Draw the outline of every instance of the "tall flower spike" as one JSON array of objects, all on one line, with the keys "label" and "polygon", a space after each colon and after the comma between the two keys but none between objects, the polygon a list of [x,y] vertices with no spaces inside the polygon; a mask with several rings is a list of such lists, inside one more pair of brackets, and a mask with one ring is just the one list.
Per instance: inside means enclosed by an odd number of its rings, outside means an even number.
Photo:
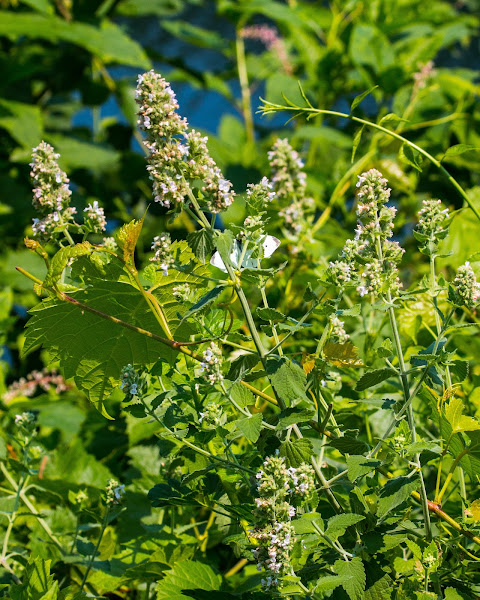
[{"label": "tall flower spike", "polygon": [[355,238],[347,241],[343,249],[341,259],[330,263],[327,276],[330,281],[341,287],[348,285],[355,285],[360,296],[371,294],[378,296],[389,290],[393,295],[397,294],[401,285],[398,275],[398,266],[404,251],[398,243],[390,240],[393,233],[393,223],[396,212],[395,208],[386,205],[390,198],[390,190],[387,186],[387,181],[377,169],[372,169],[359,176],[357,186],[357,215],[359,220],[355,232]]},{"label": "tall flower spike", "polygon": [[231,182],[225,179],[214,161],[209,154],[206,143],[208,138],[193,130],[188,131],[188,124],[185,118],[180,117],[176,111],[179,107],[175,94],[169,84],[158,74],[152,70],[139,76],[136,94],[139,107],[139,115],[138,124],[146,133],[145,145],[149,151],[147,170],[153,183],[154,200],[163,206],[179,212],[187,200],[192,183],[202,181],[201,189],[207,209],[215,213],[225,210],[233,201],[234,194]]},{"label": "tall flower spike", "polygon": [[279,216],[283,218],[287,232],[295,239],[307,226],[306,216],[314,210],[315,204],[313,198],[306,197],[306,173],[302,171],[304,164],[297,151],[292,148],[287,139],[277,139],[268,155],[271,172],[271,179],[276,196],[280,202],[287,205],[279,211]]},{"label": "tall flower spike", "polygon": [[64,171],[60,169],[57,162],[60,155],[54,152],[53,147],[43,141],[32,151],[31,173],[30,173],[33,183],[33,207],[41,214],[43,218],[33,218],[33,226],[34,236],[43,240],[48,241],[53,235],[57,227],[73,220],[73,216],[76,212],[75,208],[69,207],[71,192],[68,186],[69,180]]},{"label": "tall flower spike", "polygon": [[456,288],[456,290],[464,305],[469,308],[473,308],[477,305],[480,294],[480,285],[477,281],[475,274],[468,260],[466,263],[458,268],[456,276],[453,283]]}]

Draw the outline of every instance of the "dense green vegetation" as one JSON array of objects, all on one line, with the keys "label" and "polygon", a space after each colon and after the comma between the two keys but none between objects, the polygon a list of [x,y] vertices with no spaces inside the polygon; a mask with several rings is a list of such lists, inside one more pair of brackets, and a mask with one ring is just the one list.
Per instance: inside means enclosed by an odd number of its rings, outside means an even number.
[{"label": "dense green vegetation", "polygon": [[186,597],[252,600],[275,597],[349,600],[474,599],[480,597],[480,381],[478,322],[480,207],[479,23],[477,2],[400,0],[309,2],[300,1],[62,0],[0,0],[0,309],[2,353],[0,357],[0,596],[17,600],[108,598],[179,600]]}]

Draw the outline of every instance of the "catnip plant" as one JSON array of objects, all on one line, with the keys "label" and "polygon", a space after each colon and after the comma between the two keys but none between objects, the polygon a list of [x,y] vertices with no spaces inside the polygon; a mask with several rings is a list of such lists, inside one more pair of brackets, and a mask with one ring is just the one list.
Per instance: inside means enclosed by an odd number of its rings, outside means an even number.
[{"label": "catnip plant", "polygon": [[[25,354],[41,345],[108,420],[115,396],[128,416],[156,436],[163,466],[147,496],[159,519],[143,535],[139,548],[151,548],[167,535],[187,553],[171,561],[145,557],[123,574],[131,589],[150,598],[153,583],[157,598],[176,597],[268,598],[435,599],[476,598],[479,592],[480,516],[478,495],[480,448],[480,421],[470,413],[469,363],[455,347],[455,339],[475,331],[480,286],[475,277],[475,256],[453,272],[437,269],[452,217],[439,199],[424,199],[412,228],[419,252],[425,259],[425,274],[410,273],[408,287],[402,273],[403,246],[394,222],[401,205],[376,167],[357,174],[355,202],[357,225],[338,254],[319,261],[304,247],[317,215],[302,160],[287,139],[276,139],[268,155],[269,173],[237,195],[209,153],[207,140],[179,115],[176,95],[166,80],[152,70],[139,77],[136,93],[154,202],[165,208],[172,219],[150,240],[142,239],[143,218],[123,225],[115,236],[102,239],[107,219],[96,201],[87,205],[81,223],[71,206],[67,175],[59,168],[55,150],[43,141],[33,153],[34,207],[40,212],[25,246],[43,259],[47,273],[42,281],[20,267],[43,299],[33,310],[26,329]],[[96,594],[95,572],[107,568],[97,560],[106,531],[128,514],[129,480],[106,482],[104,497],[94,499],[79,489],[69,497],[78,517],[72,547],[84,551],[71,588],[79,599],[86,589]],[[35,418],[26,412],[14,423],[24,470],[1,469],[20,503],[26,482],[39,474],[31,467],[41,451],[31,446],[36,434]],[[290,315],[292,293],[286,274],[290,263],[308,262],[311,276]],[[417,344],[406,336],[401,322],[420,300],[427,317]],[[9,549],[9,537],[18,520],[11,512],[1,560],[21,588],[22,563]],[[185,239],[174,239],[173,221],[183,214],[193,226]],[[217,547],[235,560],[230,569],[222,571],[221,561],[207,562]],[[243,201],[245,213],[241,223],[229,223],[227,209]],[[136,249],[141,243],[152,249],[146,264],[138,264]],[[85,528],[85,514],[96,510],[98,528]],[[67,539],[58,539],[50,532],[65,560]],[[118,538],[116,556],[122,556],[129,544]],[[193,553],[185,535],[191,529],[195,532]]]}]

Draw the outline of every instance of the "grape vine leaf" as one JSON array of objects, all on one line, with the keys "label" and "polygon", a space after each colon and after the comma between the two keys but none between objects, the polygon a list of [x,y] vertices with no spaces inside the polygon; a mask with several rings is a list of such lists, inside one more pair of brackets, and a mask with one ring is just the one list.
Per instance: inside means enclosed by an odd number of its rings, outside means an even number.
[{"label": "grape vine leaf", "polygon": [[451,399],[449,403],[445,408],[445,417],[452,428],[452,433],[459,433],[467,431],[471,431],[480,430],[480,422],[471,416],[463,415],[464,408],[464,404],[461,398],[457,396]]},{"label": "grape vine leaf", "polygon": [[[49,350],[60,363],[66,378],[73,377],[78,388],[85,391],[98,410],[108,418],[104,405],[105,398],[119,385],[121,369],[128,363],[138,367],[152,365],[161,358],[173,363],[177,352],[163,343],[85,310],[69,302],[63,302],[56,299],[47,299],[31,310],[32,316],[27,325],[24,356],[40,345]],[[70,295],[73,299],[101,312],[153,333],[163,335],[154,316],[139,291],[128,283],[107,281],[97,281],[94,288],[88,288]]]},{"label": "grape vine leaf", "polygon": [[185,595],[181,593],[184,590],[195,590],[216,591],[220,589],[221,585],[221,576],[215,573],[209,565],[194,561],[186,560],[177,563],[171,571],[168,571],[164,579],[159,582],[157,588],[157,600],[185,600]]}]

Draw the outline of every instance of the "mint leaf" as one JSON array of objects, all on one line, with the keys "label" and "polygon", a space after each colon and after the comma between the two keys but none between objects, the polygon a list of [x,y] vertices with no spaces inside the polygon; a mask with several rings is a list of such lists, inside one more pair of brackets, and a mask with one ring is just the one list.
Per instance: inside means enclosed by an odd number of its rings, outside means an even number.
[{"label": "mint leaf", "polygon": [[384,381],[392,377],[397,375],[396,371],[390,368],[386,367],[384,368],[371,371],[364,374],[357,382],[356,391],[363,391]]},{"label": "mint leaf", "polygon": [[349,480],[353,482],[359,477],[364,475],[372,471],[377,467],[381,465],[381,461],[379,460],[354,455],[352,456],[347,456],[346,460],[348,469],[348,476]]},{"label": "mint leaf", "polygon": [[381,490],[377,508],[377,517],[382,518],[408,499],[413,491],[419,487],[419,481],[417,477],[409,477],[401,476],[396,478],[389,480],[385,486]]},{"label": "mint leaf", "polygon": [[270,380],[275,390],[285,403],[289,405],[296,400],[305,396],[306,375],[301,367],[286,357],[268,359],[266,370]]},{"label": "mint leaf", "polygon": [[334,569],[338,575],[348,578],[341,584],[351,600],[363,600],[366,581],[365,569],[362,561],[360,557],[355,557],[348,562],[341,559],[337,560],[334,565]]},{"label": "mint leaf", "polygon": [[309,439],[302,438],[297,440],[291,441],[289,440],[282,443],[279,450],[279,455],[284,456],[289,467],[298,467],[303,463],[308,463],[309,465],[313,451],[313,447]]}]

